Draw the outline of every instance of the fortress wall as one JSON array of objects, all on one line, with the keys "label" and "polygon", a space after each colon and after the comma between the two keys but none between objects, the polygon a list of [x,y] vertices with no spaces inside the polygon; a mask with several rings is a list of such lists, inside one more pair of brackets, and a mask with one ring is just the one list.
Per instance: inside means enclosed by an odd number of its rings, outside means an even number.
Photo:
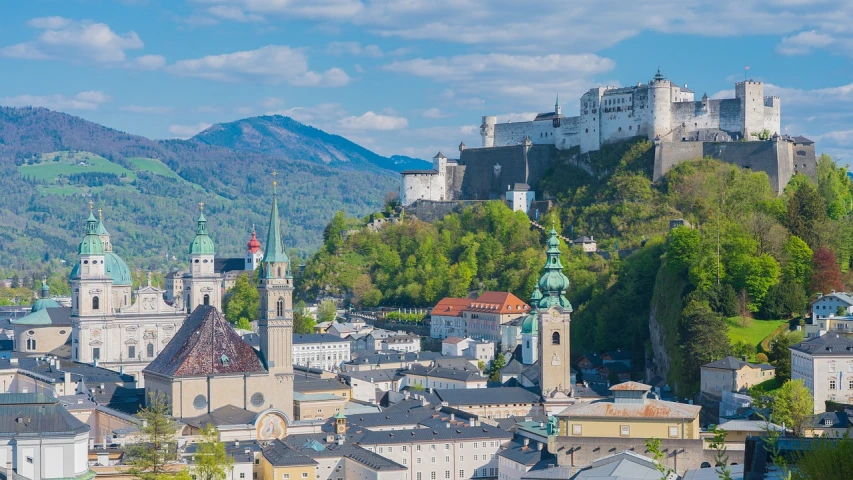
[{"label": "fortress wall", "polygon": [[707,104],[707,110],[703,110],[702,106],[702,102],[683,102],[673,104],[672,113],[672,128],[678,134],[673,136],[675,141],[679,140],[688,133],[706,129],[720,129],[720,102],[709,100]]},{"label": "fortress wall", "polygon": [[440,177],[436,174],[411,174],[402,176],[400,196],[401,205],[406,206],[419,199],[432,199],[432,195],[439,195],[438,189],[433,189],[433,183]]},{"label": "fortress wall", "polygon": [[449,214],[458,211],[464,206],[475,205],[483,201],[458,200],[454,201],[444,201],[418,200],[404,209],[405,214],[414,216],[423,221],[431,223],[442,219]]},{"label": "fortress wall", "polygon": [[602,143],[606,143],[620,140],[624,140],[638,135],[639,133],[641,124],[634,115],[634,111],[612,111],[608,112],[600,112],[602,117],[601,128],[601,135]]},{"label": "fortress wall", "polygon": [[735,99],[725,99],[723,100],[719,100],[720,129],[730,132],[736,132],[740,135],[743,129],[741,122],[741,108],[739,100]]},{"label": "fortress wall", "polygon": [[455,166],[448,166],[445,180],[446,184],[447,200],[457,200],[462,198],[462,185],[464,178],[466,167],[463,165],[457,165]]},{"label": "fortress wall", "polygon": [[523,142],[525,137],[529,136],[533,143],[540,144],[555,144],[554,130],[551,120],[547,120],[549,121],[502,123],[495,125],[495,135],[494,146],[510,146],[517,145]]},{"label": "fortress wall", "polygon": [[817,158],[814,146],[814,144],[808,145],[796,144],[792,144],[792,158],[794,173],[802,173],[817,181],[817,172],[816,168],[817,164]]},{"label": "fortress wall", "polygon": [[[777,106],[764,106],[764,128],[771,132],[773,134],[781,134],[780,108]],[[777,103],[778,99],[776,99]]]},{"label": "fortress wall", "polygon": [[710,157],[756,171],[762,171],[767,173],[772,187],[777,193],[781,191],[789,180],[793,173],[793,163],[791,159],[791,143],[782,141],[752,141],[750,142],[663,142],[656,146],[654,172],[654,180],[657,181],[665,175],[667,171],[682,162],[706,157]]},{"label": "fortress wall", "polygon": [[562,150],[566,150],[576,146],[580,145],[580,133],[581,123],[579,115],[574,117],[563,117],[561,120],[561,125],[555,135],[555,144],[558,149]]},{"label": "fortress wall", "polygon": [[[504,196],[508,185],[525,182],[524,146],[513,146],[499,147],[488,149],[467,149],[462,152],[460,161],[465,167],[465,173],[461,188],[462,198],[483,200],[492,199],[499,199]],[[528,153],[529,175],[527,183],[534,187],[543,174],[556,154],[556,147],[548,145],[533,145]],[[500,164],[500,169],[494,168]]]}]

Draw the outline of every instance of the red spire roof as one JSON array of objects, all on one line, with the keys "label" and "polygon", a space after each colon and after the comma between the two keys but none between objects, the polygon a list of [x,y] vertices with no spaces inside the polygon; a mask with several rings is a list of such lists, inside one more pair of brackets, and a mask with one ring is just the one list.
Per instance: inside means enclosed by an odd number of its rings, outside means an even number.
[{"label": "red spire roof", "polygon": [[261,246],[260,242],[256,237],[256,232],[253,226],[252,234],[251,238],[247,244],[248,249],[250,253],[255,253],[260,250]]}]

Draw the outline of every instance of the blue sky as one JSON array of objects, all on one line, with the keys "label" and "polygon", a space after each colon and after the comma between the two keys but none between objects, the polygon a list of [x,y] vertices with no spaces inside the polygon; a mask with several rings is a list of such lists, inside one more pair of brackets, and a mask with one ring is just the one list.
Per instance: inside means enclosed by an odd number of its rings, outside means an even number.
[{"label": "blue sky", "polygon": [[469,0],[18,0],[0,5],[0,105],[37,105],[63,111],[125,131],[154,138],[186,138],[213,124],[251,116],[278,113],[347,137],[383,155],[404,154],[430,159],[438,150],[453,153],[461,140],[478,146],[480,116],[484,113],[520,120],[550,109],[559,93],[564,114],[576,114],[581,93],[596,85],[629,85],[652,78],[658,65],[666,76],[700,94],[726,96],[745,72],[767,83],[767,93],[782,96],[783,132],[814,138],[820,151],[830,153],[844,164],[853,159],[853,3],[831,0],[648,0],[643,2],[612,0],[475,1]]}]

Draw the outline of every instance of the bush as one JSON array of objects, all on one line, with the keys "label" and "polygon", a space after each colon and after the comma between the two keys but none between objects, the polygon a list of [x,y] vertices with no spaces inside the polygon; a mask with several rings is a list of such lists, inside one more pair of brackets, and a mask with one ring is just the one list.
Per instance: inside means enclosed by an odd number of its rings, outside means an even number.
[{"label": "bush", "polygon": [[764,353],[758,353],[755,358],[756,358],[756,362],[759,363],[765,364],[769,362],[769,360],[768,356]]}]

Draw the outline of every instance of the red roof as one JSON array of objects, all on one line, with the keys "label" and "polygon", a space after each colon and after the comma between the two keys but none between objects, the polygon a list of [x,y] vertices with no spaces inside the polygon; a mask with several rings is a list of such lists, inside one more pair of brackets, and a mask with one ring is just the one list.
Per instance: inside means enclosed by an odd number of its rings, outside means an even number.
[{"label": "red roof", "polygon": [[461,316],[463,310],[467,309],[473,300],[465,298],[446,297],[437,303],[435,307],[431,310],[431,315],[452,316]]},{"label": "red roof", "polygon": [[451,344],[457,344],[464,341],[466,339],[454,336],[450,336],[445,339],[442,343]]},{"label": "red roof", "polygon": [[471,301],[471,306],[466,310],[482,312],[505,314],[516,313],[521,314],[529,311],[530,307],[523,301],[511,293],[507,292],[496,292],[488,291]]},{"label": "red roof", "polygon": [[247,247],[250,253],[255,253],[260,250],[261,246],[260,242],[256,237],[256,233],[253,227],[251,238],[247,244]]}]

